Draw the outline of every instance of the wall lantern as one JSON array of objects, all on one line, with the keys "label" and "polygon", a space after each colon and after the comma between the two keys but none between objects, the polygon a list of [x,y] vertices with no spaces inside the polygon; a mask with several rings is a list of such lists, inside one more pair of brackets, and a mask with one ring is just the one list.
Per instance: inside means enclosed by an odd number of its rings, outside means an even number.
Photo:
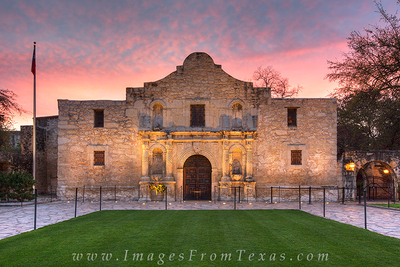
[{"label": "wall lantern", "polygon": [[390,171],[388,169],[384,169],[383,172],[385,174],[389,174]]},{"label": "wall lantern", "polygon": [[353,162],[349,162],[351,163],[347,163],[345,166],[346,171],[354,171],[355,167],[355,163]]}]

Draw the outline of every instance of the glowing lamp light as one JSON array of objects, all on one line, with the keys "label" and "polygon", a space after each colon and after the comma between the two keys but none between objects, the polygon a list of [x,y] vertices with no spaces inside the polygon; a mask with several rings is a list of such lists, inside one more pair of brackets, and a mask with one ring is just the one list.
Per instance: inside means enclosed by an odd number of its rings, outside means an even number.
[{"label": "glowing lamp light", "polygon": [[389,174],[389,170],[388,169],[384,169],[383,172],[385,174]]},{"label": "glowing lamp light", "polygon": [[355,163],[353,162],[351,162],[345,165],[346,172],[347,171],[354,171],[355,167]]}]

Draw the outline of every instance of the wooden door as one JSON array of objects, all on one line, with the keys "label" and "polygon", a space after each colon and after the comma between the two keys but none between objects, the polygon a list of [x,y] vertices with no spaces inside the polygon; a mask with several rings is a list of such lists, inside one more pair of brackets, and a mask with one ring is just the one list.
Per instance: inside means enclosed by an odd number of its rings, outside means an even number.
[{"label": "wooden door", "polygon": [[184,165],[184,200],[211,200],[211,164],[207,158],[203,156],[199,155],[194,155],[187,159]]}]

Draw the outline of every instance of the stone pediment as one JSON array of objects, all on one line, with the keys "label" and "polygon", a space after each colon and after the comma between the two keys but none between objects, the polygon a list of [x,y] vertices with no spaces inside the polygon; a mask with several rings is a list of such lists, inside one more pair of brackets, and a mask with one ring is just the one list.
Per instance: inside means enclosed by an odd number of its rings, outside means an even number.
[{"label": "stone pediment", "polygon": [[221,65],[216,65],[211,57],[207,53],[201,52],[195,52],[191,54],[184,60],[184,62],[182,66],[177,66],[177,70],[182,69],[186,71],[203,69],[204,70],[212,70],[215,68],[221,69]]},{"label": "stone pediment", "polygon": [[182,65],[176,67],[176,70],[164,78],[153,82],[145,82],[143,88],[127,88],[127,99],[161,98],[177,99],[198,98],[207,98],[219,99],[234,98],[240,96],[245,97],[246,93],[253,90],[253,83],[239,80],[226,73],[221,67],[221,65],[215,64],[213,59],[207,53],[201,52],[195,52],[186,57]]},{"label": "stone pediment", "polygon": [[203,91],[207,85],[215,87],[219,85],[233,87],[252,86],[252,83],[242,81],[235,78],[225,72],[221,67],[221,65],[215,64],[213,59],[207,53],[201,52],[194,52],[185,59],[182,65],[176,67],[177,70],[166,77],[155,82],[144,83],[144,87],[154,87],[166,85],[173,85],[176,83],[183,87],[188,86],[191,88],[196,87],[201,87]]}]

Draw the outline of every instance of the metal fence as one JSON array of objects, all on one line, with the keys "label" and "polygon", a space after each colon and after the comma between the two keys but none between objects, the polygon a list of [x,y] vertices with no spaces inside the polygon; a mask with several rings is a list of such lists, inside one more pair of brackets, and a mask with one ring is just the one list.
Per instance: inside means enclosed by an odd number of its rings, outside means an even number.
[{"label": "metal fence", "polygon": [[[259,186],[255,188],[255,194],[247,192],[249,188],[237,186],[237,187],[221,187],[215,186],[213,200],[209,199],[207,208],[215,208],[219,209],[223,205],[227,204],[223,209],[249,209],[251,202],[256,202],[260,208],[275,208],[271,204],[286,203],[291,203],[291,207],[301,209],[303,205],[318,203],[324,217],[326,212],[326,206],[331,202],[343,204],[350,202],[354,203],[354,196],[357,197],[359,204],[363,200],[366,228],[366,208],[368,196],[368,187],[362,188],[362,192],[357,193],[361,188],[327,187],[310,187],[300,186],[296,187],[282,186]],[[139,203],[140,191],[138,187],[130,186],[104,186],[94,187],[84,186],[74,188],[74,200],[68,200],[68,205],[60,203],[62,205],[68,206],[70,211],[72,202],[74,205],[74,217],[77,217],[78,210],[81,214],[90,204],[90,212],[97,211],[101,211],[104,205],[108,209],[148,209]],[[155,203],[157,209],[163,209],[167,210],[173,208],[177,209],[177,205],[185,206],[185,202],[193,203],[198,201],[186,201],[182,199],[176,202],[176,197],[169,198],[167,189],[162,194],[162,198]],[[388,208],[390,203],[396,203],[397,197],[394,198],[396,191],[391,188],[379,188],[387,193],[387,198]],[[221,196],[220,189],[229,189],[231,196],[231,200],[229,201],[219,199]],[[38,199],[36,188],[34,203],[35,207],[34,216],[34,229],[36,229],[37,208],[38,206],[37,199]],[[179,190],[175,190],[175,194],[180,193],[178,198],[182,197],[183,188],[179,188]],[[128,201],[133,202],[129,206],[125,205]],[[118,201],[130,199],[131,200],[118,202]],[[189,204],[186,207],[194,207]],[[144,206],[146,201],[142,201]],[[275,206],[279,209],[279,204]],[[249,199],[253,196],[253,200]],[[151,205],[147,208],[151,209]]]},{"label": "metal fence", "polygon": [[[300,186],[257,186],[253,188],[245,186],[228,187],[222,186],[214,186],[212,193],[210,198],[204,199],[202,197],[201,191],[193,191],[194,196],[189,199],[185,199],[184,191],[182,186],[169,189],[170,198],[169,201],[202,200],[208,200],[216,203],[222,201],[255,202],[266,202],[271,204],[285,202],[294,202],[298,201],[308,203],[327,201],[334,202],[358,201],[360,204],[365,189],[368,202],[376,200],[392,202],[396,203],[400,197],[400,189],[393,187],[385,187],[374,185],[369,185],[365,187],[347,187],[325,186],[316,187],[298,185]],[[99,201],[100,197],[103,201],[153,201],[150,190],[146,192],[141,192],[139,187],[135,186],[124,186],[110,185],[108,186],[92,186],[70,187],[65,190],[68,191],[67,197],[61,197],[65,200],[72,200],[76,198],[80,201]],[[50,201],[59,198],[57,188],[51,187]],[[162,197],[155,200],[158,201],[165,201]]]}]

